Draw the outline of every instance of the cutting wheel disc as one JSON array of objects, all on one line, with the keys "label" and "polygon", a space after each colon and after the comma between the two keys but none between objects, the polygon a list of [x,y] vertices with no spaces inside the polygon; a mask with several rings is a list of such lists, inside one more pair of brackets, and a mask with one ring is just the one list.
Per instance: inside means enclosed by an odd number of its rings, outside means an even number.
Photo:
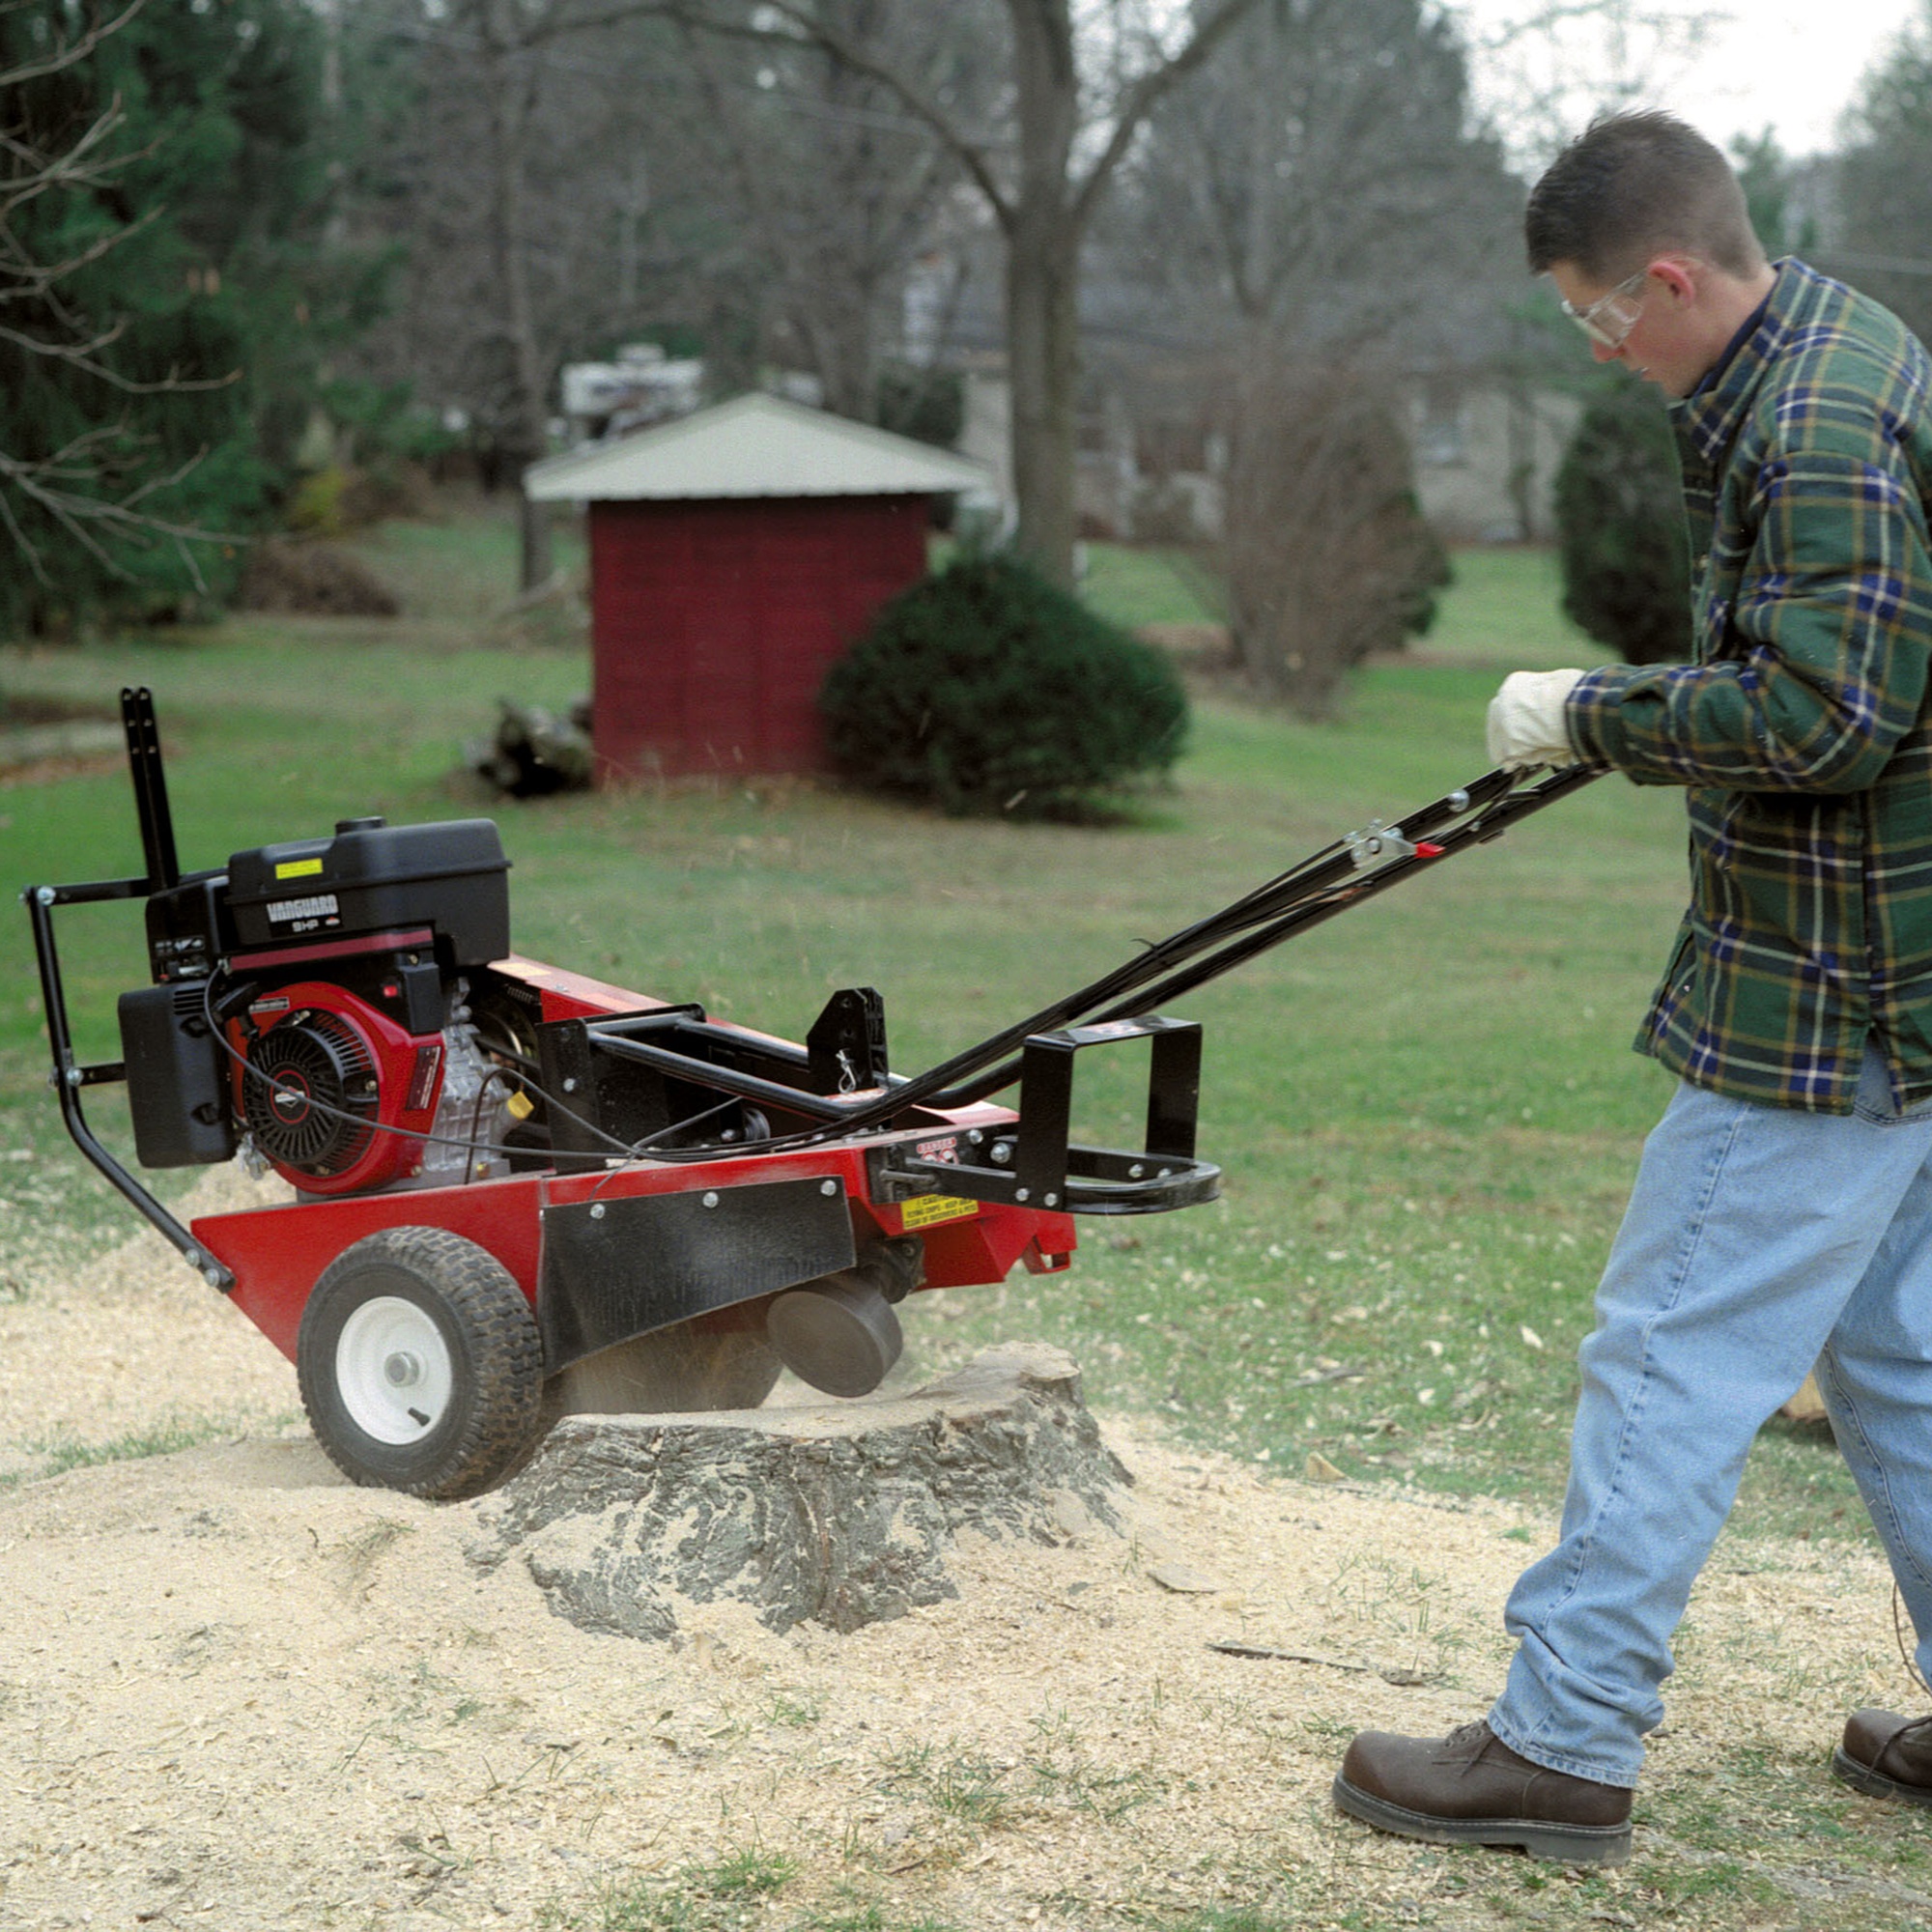
[{"label": "cutting wheel disc", "polygon": [[756,1407],[769,1395],[781,1371],[781,1362],[764,1339],[761,1310],[731,1309],[632,1339],[579,1361],[550,1378],[545,1387],[545,1415],[551,1422],[570,1414],[674,1413]]}]

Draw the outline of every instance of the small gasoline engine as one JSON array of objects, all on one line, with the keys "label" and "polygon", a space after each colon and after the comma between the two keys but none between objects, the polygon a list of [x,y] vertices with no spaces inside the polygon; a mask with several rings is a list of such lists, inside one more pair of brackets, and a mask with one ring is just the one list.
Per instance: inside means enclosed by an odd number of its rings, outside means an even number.
[{"label": "small gasoline engine", "polygon": [[364,817],[337,822],[333,837],[236,853],[223,873],[163,887],[148,898],[148,936],[156,984],[122,996],[119,1006],[138,1158],[152,1168],[231,1159],[242,1146],[307,1196],[334,1197],[400,1185],[432,1186],[507,1170],[506,1141],[532,1110],[515,1082],[498,1081],[468,1002],[472,977],[509,952],[506,864],[496,826],[486,819],[403,828]]},{"label": "small gasoline engine", "polygon": [[[238,851],[219,868],[183,874],[177,861],[154,708],[144,689],[121,694],[146,869],[142,877],[27,889],[58,1095],[70,1135],[111,1183],[296,1363],[303,1403],[322,1446],[352,1479],[442,1498],[477,1493],[519,1465],[560,1413],[753,1407],[787,1367],[815,1388],[849,1398],[874,1389],[901,1351],[898,1307],[912,1293],[1068,1268],[1078,1215],[1160,1212],[1215,1197],[1219,1169],[1195,1157],[1201,1029],[1151,1009],[1595,777],[1580,767],[1525,782],[1497,771],[1389,826],[1375,822],[1044,1009],[912,1078],[890,1069],[883,1001],[869,986],[836,992],[801,1045],[520,956],[511,950],[506,860],[496,824],[483,818],[410,826],[348,817],[328,836]],[[120,997],[121,1062],[85,1064],[75,1056],[61,981],[53,915],[67,904],[143,898],[153,983]],[[138,1165],[162,1170],[237,1159],[288,1181],[294,1201],[181,1222],[94,1136],[81,1104],[87,1088],[126,1082]],[[1075,1055],[1130,1038],[1150,1041],[1146,1146],[1097,1149],[1069,1139]],[[1018,1085],[1015,1108],[990,1097]]]}]

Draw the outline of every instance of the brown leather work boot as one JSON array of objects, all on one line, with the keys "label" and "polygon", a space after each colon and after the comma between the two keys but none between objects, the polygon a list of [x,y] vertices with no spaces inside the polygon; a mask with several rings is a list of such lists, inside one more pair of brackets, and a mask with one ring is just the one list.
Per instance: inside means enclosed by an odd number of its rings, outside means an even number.
[{"label": "brown leather work boot", "polygon": [[1846,1723],[1842,1746],[1834,1751],[1831,1770],[1842,1780],[1864,1793],[1932,1808],[1932,1717],[1911,1719],[1885,1710],[1866,1709],[1856,1712]]},{"label": "brown leather work boot", "polygon": [[1334,1801],[1345,1811],[1385,1831],[1433,1842],[1516,1847],[1537,1857],[1568,1863],[1624,1863],[1631,1852],[1632,1791],[1552,1771],[1526,1759],[1504,1746],[1482,1720],[1453,1730],[1445,1739],[1415,1739],[1377,1732],[1359,1733],[1351,1744],[1333,1786]]}]

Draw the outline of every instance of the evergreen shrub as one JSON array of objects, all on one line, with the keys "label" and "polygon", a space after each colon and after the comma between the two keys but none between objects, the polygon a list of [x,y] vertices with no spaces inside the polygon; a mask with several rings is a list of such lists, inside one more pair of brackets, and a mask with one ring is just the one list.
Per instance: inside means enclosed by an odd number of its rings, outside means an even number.
[{"label": "evergreen shrub", "polygon": [[1168,660],[1008,554],[967,556],[895,598],[879,611],[867,633],[831,670],[819,698],[831,753],[840,771],[867,786],[936,804],[952,814],[1006,811],[1031,817],[1078,815],[1094,810],[1101,791],[1136,775],[1166,772],[1183,747],[1188,702]]},{"label": "evergreen shrub", "polygon": [[1600,393],[1584,410],[1558,469],[1554,489],[1564,612],[1589,636],[1635,665],[1686,660],[1691,651],[1689,589],[1689,551],[1678,463],[1668,417],[1651,395],[1627,381]]}]

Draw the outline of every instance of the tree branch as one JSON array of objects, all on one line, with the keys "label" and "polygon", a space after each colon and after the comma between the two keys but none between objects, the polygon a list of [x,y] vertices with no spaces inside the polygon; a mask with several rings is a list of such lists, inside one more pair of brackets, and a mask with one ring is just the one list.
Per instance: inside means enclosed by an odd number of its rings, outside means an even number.
[{"label": "tree branch", "polygon": [[[111,179],[113,171],[152,152],[152,145],[133,156],[108,156],[82,166],[86,156],[126,122],[121,98],[118,92],[94,122],[78,136],[65,154],[52,160],[11,135],[0,135],[0,152],[13,159],[23,172],[0,188],[0,217],[54,187],[92,187]],[[0,88],[8,84],[8,76],[0,76]]]},{"label": "tree branch", "polygon": [[1214,14],[1199,26],[1188,43],[1171,58],[1140,75],[1118,113],[1110,139],[1075,192],[1072,208],[1075,223],[1084,226],[1110,179],[1152,107],[1178,82],[1202,65],[1255,5],[1257,0],[1224,0]]},{"label": "tree branch", "polygon": [[[137,507],[147,497],[180,483],[201,463],[207,451],[198,452],[166,475],[156,476],[119,499],[94,497],[66,486],[99,481],[101,473],[92,450],[114,433],[99,426],[82,434],[49,458],[25,463],[0,452],[0,480],[39,505],[111,574],[129,581],[132,575],[102,544],[88,526],[107,526],[123,538],[165,537],[174,542],[199,590],[206,584],[187,546],[191,543],[235,543],[242,539],[174,523]],[[21,527],[0,489],[0,513],[39,582],[49,582],[39,551]]]},{"label": "tree branch", "polygon": [[0,72],[0,88],[8,88],[62,71],[87,57],[105,40],[126,25],[146,5],[146,0],[132,0],[119,16],[91,29],[79,40],[40,63]]},{"label": "tree branch", "polygon": [[651,17],[671,18],[676,9],[666,0],[618,0],[618,4],[588,13],[572,13],[565,9],[525,28],[517,37],[517,45],[529,48],[569,35]]},{"label": "tree branch", "polygon": [[654,12],[664,12],[697,31],[797,48],[802,39],[819,46],[854,71],[879,83],[895,95],[957,156],[1004,227],[1010,226],[1016,210],[991,170],[986,144],[976,142],[925,90],[890,63],[876,57],[849,36],[821,20],[815,10],[795,0],[766,0],[768,11],[791,22],[798,32],[783,33],[744,22],[721,19],[681,0],[639,0]]},{"label": "tree branch", "polygon": [[[159,210],[151,210],[127,226],[104,235],[81,252],[57,265],[42,266],[21,255],[12,262],[0,263],[0,274],[13,278],[14,286],[0,290],[0,303],[24,299],[44,299],[56,283],[101,259],[157,217]],[[103,343],[119,333],[123,325],[119,322],[100,339]]]},{"label": "tree branch", "polygon": [[[80,128],[35,139],[27,120],[0,134],[0,157],[11,173],[0,185],[0,304],[38,303],[24,327],[0,327],[0,342],[26,355],[61,365],[129,396],[219,389],[241,379],[240,369],[214,379],[186,379],[176,368],[155,381],[137,381],[100,358],[125,333],[126,320],[100,321],[70,298],[69,283],[160,216],[153,207],[51,263],[38,261],[11,219],[20,209],[50,193],[80,197],[113,184],[122,170],[154,150],[156,142],[133,153],[109,153],[109,142],[128,123],[118,93]],[[181,484],[201,463],[207,451],[157,473],[156,440],[131,436],[124,422],[96,423],[47,454],[24,456],[0,448],[0,525],[39,584],[53,587],[27,504],[109,574],[129,581],[133,575],[109,547],[149,547],[158,539],[173,544],[197,590],[207,586],[189,544],[236,542],[234,537],[191,527],[149,508],[156,497]],[[147,0],[130,0],[123,9],[43,59],[0,72],[0,91],[76,68],[142,11]]]},{"label": "tree branch", "polygon": [[[1500,51],[1535,35],[1544,34],[1572,21],[1602,18],[1606,11],[1605,0],[1555,0],[1520,19],[1496,23],[1477,43],[1486,51]],[[1666,8],[1634,10],[1624,3],[1608,10],[1621,14],[1621,25],[1670,30],[1689,26],[1701,31],[1730,16],[1720,8],[1706,9],[1694,14],[1677,13]]]}]

